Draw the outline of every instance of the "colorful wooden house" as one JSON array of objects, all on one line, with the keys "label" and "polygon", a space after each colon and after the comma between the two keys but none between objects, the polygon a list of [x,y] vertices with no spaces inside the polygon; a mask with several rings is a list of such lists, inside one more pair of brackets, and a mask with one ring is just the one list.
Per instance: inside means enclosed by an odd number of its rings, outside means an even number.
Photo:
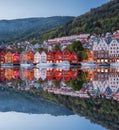
[{"label": "colorful wooden house", "polygon": [[39,52],[36,52],[34,55],[34,63],[37,63],[35,64],[40,63],[41,59],[41,56]]},{"label": "colorful wooden house", "polygon": [[5,55],[5,63],[13,63],[13,56],[11,51],[8,51]]},{"label": "colorful wooden house", "polygon": [[58,69],[55,69],[54,71],[54,75],[57,81],[60,81],[62,79],[63,75],[63,74],[62,70]]},{"label": "colorful wooden house", "polygon": [[32,81],[34,78],[34,69],[30,69],[32,70],[26,70],[27,79],[30,81]]},{"label": "colorful wooden house", "polygon": [[5,78],[10,81],[12,79],[13,75],[13,69],[9,68],[10,69],[5,69]]},{"label": "colorful wooden house", "polygon": [[55,63],[59,63],[63,61],[63,56],[61,51],[59,50],[57,51],[56,52],[54,56],[54,59]]},{"label": "colorful wooden house", "polygon": [[18,68],[14,68],[13,71],[13,79],[18,79],[19,77],[20,70]]},{"label": "colorful wooden house", "polygon": [[78,56],[76,52],[72,52],[71,57],[71,63],[78,63]]},{"label": "colorful wooden house", "polygon": [[45,51],[41,51],[40,55],[41,53],[41,63],[46,63],[47,59],[47,55]]},{"label": "colorful wooden house", "polygon": [[54,53],[51,51],[50,50],[47,54],[47,62],[50,63],[54,62]]},{"label": "colorful wooden house", "polygon": [[0,68],[0,81],[4,81],[5,77],[5,69],[4,68]]},{"label": "colorful wooden house", "polygon": [[34,52],[31,50],[30,49],[27,53],[26,61],[32,63],[34,62]]},{"label": "colorful wooden house", "polygon": [[70,61],[71,55],[70,51],[68,50],[64,50],[63,55],[63,61]]},{"label": "colorful wooden house", "polygon": [[40,69],[36,68],[34,68],[34,77],[38,80],[40,77]]},{"label": "colorful wooden house", "polygon": [[20,54],[20,63],[26,63],[27,61],[27,53],[28,52],[24,51]]},{"label": "colorful wooden house", "polygon": [[70,70],[72,71],[71,78],[74,80],[76,80],[78,75],[78,70],[74,68],[75,69]]},{"label": "colorful wooden house", "polygon": [[70,80],[72,74],[70,70],[68,71],[64,70],[63,73],[63,79],[66,83],[67,82]]},{"label": "colorful wooden house", "polygon": [[4,50],[0,50],[0,64],[4,64],[5,62],[5,54]]},{"label": "colorful wooden house", "polygon": [[54,77],[54,71],[51,67],[51,69],[47,69],[46,76],[48,80],[52,80]]},{"label": "colorful wooden house", "polygon": [[20,62],[20,54],[16,52],[17,53],[13,53],[13,64],[19,64]]}]

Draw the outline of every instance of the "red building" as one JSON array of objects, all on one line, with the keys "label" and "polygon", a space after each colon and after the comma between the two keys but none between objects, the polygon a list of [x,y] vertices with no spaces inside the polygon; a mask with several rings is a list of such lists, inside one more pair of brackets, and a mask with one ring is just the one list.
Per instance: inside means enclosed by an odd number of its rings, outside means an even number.
[{"label": "red building", "polygon": [[57,51],[56,52],[54,58],[55,62],[58,63],[62,62],[63,60],[63,56],[61,51],[59,50]]},{"label": "red building", "polygon": [[47,62],[51,63],[54,62],[54,53],[51,51],[50,50],[47,54]]},{"label": "red building", "polygon": [[66,83],[67,82],[70,80],[72,74],[71,71],[63,71],[63,79]]},{"label": "red building", "polygon": [[57,81],[60,81],[62,79],[63,75],[62,70],[59,69],[55,69],[54,71],[54,75]]},{"label": "red building", "polygon": [[72,52],[71,57],[71,63],[78,63],[78,56],[76,52]]},{"label": "red building", "polygon": [[18,53],[14,53],[13,56],[13,64],[19,64],[20,62],[20,54]]},{"label": "red building", "polygon": [[0,64],[6,63],[5,62],[5,52],[2,50],[0,50]]},{"label": "red building", "polygon": [[76,80],[78,75],[78,70],[76,69],[72,69],[71,79],[72,78],[74,80]]},{"label": "red building", "polygon": [[52,69],[48,69],[46,73],[46,76],[48,80],[52,80],[54,77],[54,70]]},{"label": "red building", "polygon": [[14,79],[18,79],[20,74],[20,70],[15,68],[14,70],[13,68],[13,77]]},{"label": "red building", "polygon": [[69,50],[65,50],[63,53],[63,61],[70,61],[71,55],[70,51]]},{"label": "red building", "polygon": [[5,69],[4,68],[0,68],[0,81],[4,81],[5,77]]}]

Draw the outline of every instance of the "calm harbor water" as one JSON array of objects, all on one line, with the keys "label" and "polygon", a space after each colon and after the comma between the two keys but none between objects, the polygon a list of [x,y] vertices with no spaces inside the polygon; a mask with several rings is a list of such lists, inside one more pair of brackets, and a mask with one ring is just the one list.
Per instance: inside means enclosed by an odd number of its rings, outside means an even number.
[{"label": "calm harbor water", "polygon": [[58,68],[29,68],[9,67],[4,68],[0,68],[0,129],[9,130],[7,129],[22,130],[40,130],[38,129],[47,130],[67,130],[80,130],[89,130],[96,129],[94,130],[113,129],[119,129],[119,68],[112,68],[100,67],[90,68],[86,67],[82,68]]}]

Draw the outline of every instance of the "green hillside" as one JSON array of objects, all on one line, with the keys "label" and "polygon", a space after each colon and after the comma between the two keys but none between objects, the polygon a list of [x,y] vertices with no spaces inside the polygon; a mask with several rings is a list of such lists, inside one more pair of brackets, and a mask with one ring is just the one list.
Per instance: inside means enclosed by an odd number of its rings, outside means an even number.
[{"label": "green hillside", "polygon": [[53,28],[55,28],[61,26],[65,24],[73,19],[74,19],[74,17],[64,16],[65,17],[58,16],[54,16],[56,17],[38,18],[28,18],[24,19],[8,20],[0,20],[0,42],[6,42],[4,43],[11,41],[11,42],[13,41],[17,41],[15,40],[19,41],[28,40],[30,38],[38,36],[44,32],[49,30]]},{"label": "green hillside", "polygon": [[114,0],[105,4],[100,7],[91,9],[90,11],[78,17],[77,17],[72,21],[68,23],[63,26],[48,32],[43,34],[41,38],[43,39],[47,39],[57,37],[69,35],[73,34],[86,33],[95,33],[100,34],[98,33],[112,32],[118,29],[119,29],[119,0]]}]

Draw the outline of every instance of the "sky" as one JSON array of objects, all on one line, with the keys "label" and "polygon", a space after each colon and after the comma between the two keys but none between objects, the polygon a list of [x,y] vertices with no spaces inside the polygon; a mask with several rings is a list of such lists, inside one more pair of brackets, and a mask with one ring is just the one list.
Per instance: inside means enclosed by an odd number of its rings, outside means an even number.
[{"label": "sky", "polygon": [[5,19],[16,19],[21,18],[38,17],[42,17],[59,16],[78,16],[88,11],[92,8],[98,7],[99,6],[103,4],[108,2],[110,0],[0,0],[0,20]]}]

